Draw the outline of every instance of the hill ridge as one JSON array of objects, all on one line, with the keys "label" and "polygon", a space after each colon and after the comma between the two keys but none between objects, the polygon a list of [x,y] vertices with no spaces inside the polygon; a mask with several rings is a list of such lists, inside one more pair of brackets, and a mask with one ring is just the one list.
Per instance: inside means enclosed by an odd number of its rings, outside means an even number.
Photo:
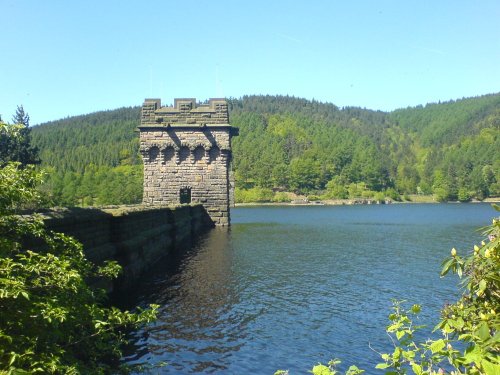
[{"label": "hill ridge", "polygon": [[[499,194],[500,168],[499,154],[500,144],[500,94],[489,94],[471,98],[465,98],[386,112],[355,107],[338,107],[334,104],[281,95],[249,95],[238,98],[228,98],[231,124],[240,128],[240,136],[234,139],[234,167],[238,189],[260,188],[275,191],[292,191],[308,194],[322,194],[337,197],[361,193],[396,191],[401,194],[420,193],[434,193],[438,199],[468,199],[472,197],[482,198]],[[131,182],[135,187],[135,199],[140,199],[141,160],[138,154],[138,136],[134,131],[139,123],[140,107],[123,107],[117,109],[70,117],[41,124],[32,128],[33,142],[39,149],[43,164],[62,180],[66,174],[73,172],[76,188],[81,185],[87,169],[127,169],[139,180]],[[95,204],[94,196],[87,200]],[[85,196],[84,192],[74,194]]]}]

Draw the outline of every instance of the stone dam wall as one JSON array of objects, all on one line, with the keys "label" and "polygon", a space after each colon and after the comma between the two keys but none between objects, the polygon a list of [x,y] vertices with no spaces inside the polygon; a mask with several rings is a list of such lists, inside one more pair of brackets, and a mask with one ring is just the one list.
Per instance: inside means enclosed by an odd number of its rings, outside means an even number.
[{"label": "stone dam wall", "polygon": [[43,213],[44,220],[47,228],[56,232],[60,232],[72,236],[82,243],[87,258],[95,264],[101,264],[107,260],[116,260],[122,267],[122,272],[119,278],[111,283],[91,282],[105,288],[110,292],[116,290],[125,290],[130,287],[159,260],[182,246],[187,246],[195,236],[212,227],[213,223],[202,205],[184,205],[175,207],[120,206],[112,208],[97,209],[93,208],[76,208],[55,210]]}]

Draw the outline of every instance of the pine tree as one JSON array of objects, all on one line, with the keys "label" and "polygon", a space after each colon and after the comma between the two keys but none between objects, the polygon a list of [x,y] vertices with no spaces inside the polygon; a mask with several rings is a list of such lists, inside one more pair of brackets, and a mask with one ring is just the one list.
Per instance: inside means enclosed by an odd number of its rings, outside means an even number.
[{"label": "pine tree", "polygon": [[0,166],[5,164],[10,161],[14,161],[19,162],[24,165],[41,163],[38,156],[38,148],[31,145],[31,130],[29,127],[29,115],[24,110],[23,105],[17,107],[16,113],[13,117],[13,124],[6,124],[0,121]]},{"label": "pine tree", "polygon": [[25,128],[29,128],[29,122],[30,118],[28,113],[25,113],[23,106],[21,105],[22,106],[17,106],[16,112],[12,119],[13,124],[20,124],[24,125]]}]

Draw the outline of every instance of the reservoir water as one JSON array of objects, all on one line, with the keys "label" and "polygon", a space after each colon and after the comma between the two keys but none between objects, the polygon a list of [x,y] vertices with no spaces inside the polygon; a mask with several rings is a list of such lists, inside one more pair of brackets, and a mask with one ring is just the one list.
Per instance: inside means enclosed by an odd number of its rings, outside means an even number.
[{"label": "reservoir water", "polygon": [[439,277],[440,264],[454,246],[463,255],[482,239],[477,229],[490,223],[496,212],[487,204],[401,204],[364,206],[247,207],[232,209],[232,226],[230,230],[213,230],[202,236],[193,247],[162,262],[126,299],[129,306],[155,303],[161,305],[158,321],[130,335],[131,343],[124,361],[130,364],[168,362],[167,366],[152,372],[172,374],[273,374],[276,369],[289,369],[291,374],[304,374],[319,362],[327,363],[332,358],[341,358],[343,369],[354,363],[369,374],[382,373],[374,368],[379,359],[377,352],[390,351],[392,345],[385,332],[392,299],[403,299],[424,305],[419,323],[429,325],[428,335],[439,318],[439,311],[445,302],[453,302],[458,295],[456,276]]}]

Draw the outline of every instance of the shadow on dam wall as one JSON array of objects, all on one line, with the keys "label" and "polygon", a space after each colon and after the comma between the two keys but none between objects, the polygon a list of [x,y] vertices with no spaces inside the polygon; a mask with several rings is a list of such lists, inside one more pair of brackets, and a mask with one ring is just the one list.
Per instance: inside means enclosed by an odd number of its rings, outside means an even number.
[{"label": "shadow on dam wall", "polygon": [[185,205],[173,207],[149,207],[139,205],[135,206],[117,206],[110,208],[67,208],[51,210],[42,214],[47,229],[69,235],[81,242],[87,259],[96,264],[101,264],[108,260],[116,260],[122,267],[122,272],[118,279],[108,282],[101,280],[89,281],[94,285],[105,288],[108,292],[117,291],[124,291],[136,283],[142,275],[154,266],[157,262],[177,249],[191,242],[194,237],[213,227],[213,223],[202,205]]}]

